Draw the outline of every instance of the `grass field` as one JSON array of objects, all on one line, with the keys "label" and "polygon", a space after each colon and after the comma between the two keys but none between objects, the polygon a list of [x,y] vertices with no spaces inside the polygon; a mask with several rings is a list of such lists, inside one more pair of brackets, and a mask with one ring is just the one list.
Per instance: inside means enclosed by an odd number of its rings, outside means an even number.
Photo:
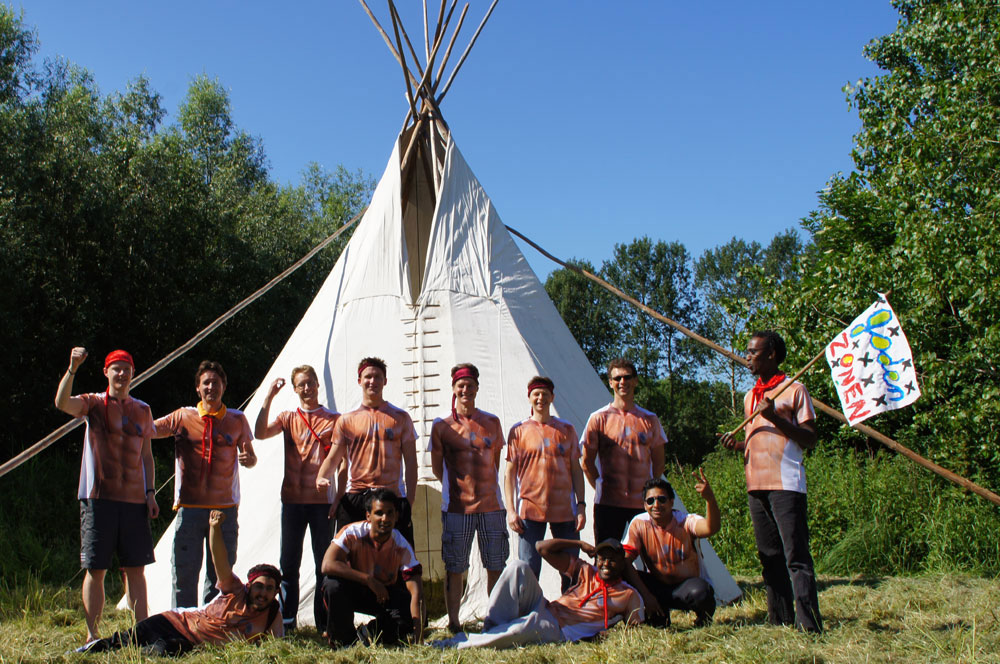
[{"label": "grass field", "polygon": [[[523,663],[582,664],[631,664],[655,662],[1000,662],[1000,581],[956,575],[851,579],[825,576],[820,578],[820,603],[827,631],[819,637],[765,624],[766,610],[759,578],[739,578],[746,598],[737,605],[720,609],[712,626],[698,630],[691,626],[691,616],[674,613],[674,626],[664,631],[651,628],[613,629],[605,640],[595,643],[538,646],[509,651],[442,651],[426,646],[395,650],[357,646],[337,653],[329,650],[309,628],[292,637],[255,646],[237,642],[225,647],[201,647],[181,661],[195,663],[228,662],[305,664],[311,662],[366,662],[375,664],[405,662]],[[78,588],[52,588],[30,583],[24,586],[0,588],[0,663],[29,662],[134,662],[147,660],[135,650],[88,656],[65,653],[83,643],[84,631]],[[129,626],[131,614],[108,610],[101,633]],[[430,632],[429,641],[442,637],[445,632]]]}]

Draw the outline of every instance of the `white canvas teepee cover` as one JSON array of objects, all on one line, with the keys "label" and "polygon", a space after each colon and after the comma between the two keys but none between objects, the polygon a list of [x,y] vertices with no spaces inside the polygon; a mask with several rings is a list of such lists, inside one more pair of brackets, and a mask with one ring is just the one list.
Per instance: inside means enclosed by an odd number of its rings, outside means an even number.
[{"label": "white canvas teepee cover", "polygon": [[[355,369],[362,356],[381,356],[389,366],[385,398],[410,412],[418,432],[419,484],[413,515],[417,554],[429,579],[443,576],[440,548],[440,487],[432,476],[426,448],[433,418],[446,416],[450,408],[450,366],[471,361],[481,370],[477,407],[497,415],[506,429],[530,415],[525,385],[534,374],[550,376],[556,384],[554,411],[581,431],[589,414],[608,402],[609,395],[506,230],[491,203],[449,136],[444,143],[443,168],[425,246],[414,251],[413,231],[404,219],[399,139],[363,220],[301,321],[262,382],[245,412],[253,423],[271,380],[280,376],[288,379],[292,367],[309,363],[317,369],[321,385],[320,401],[343,413],[356,408],[361,398]],[[280,486],[283,472],[283,447],[279,436],[254,442],[259,464],[253,469],[240,469],[242,496],[236,573],[243,578],[250,566],[260,562],[279,563]],[[151,613],[170,608],[172,524],[156,546],[156,563],[146,569]],[[484,573],[474,546],[461,619],[481,618],[486,601]],[[315,583],[312,557],[307,543],[301,564],[299,625],[312,623],[311,599]],[[273,401],[270,415],[298,406],[294,393],[286,387]],[[542,584],[549,598],[559,594],[558,575],[543,565]],[[420,292],[412,292],[413,253],[425,255]],[[592,541],[590,522],[581,535]],[[709,563],[723,573],[731,581],[723,565]],[[593,505],[592,491],[588,485],[587,505]]]}]

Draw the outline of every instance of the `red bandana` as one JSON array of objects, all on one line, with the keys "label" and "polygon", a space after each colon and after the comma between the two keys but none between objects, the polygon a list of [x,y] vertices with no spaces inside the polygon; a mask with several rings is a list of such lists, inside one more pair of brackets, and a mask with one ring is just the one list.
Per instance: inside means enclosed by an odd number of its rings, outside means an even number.
[{"label": "red bandana", "polygon": [[[454,386],[457,381],[464,378],[472,379],[478,386],[478,378],[472,370],[467,367],[463,367],[455,372],[452,377],[452,386]],[[457,423],[458,420],[458,416],[455,408],[456,396],[453,391],[451,402],[451,410],[453,418]]]},{"label": "red bandana", "polygon": [[593,590],[580,601],[580,605],[581,607],[592,597],[598,593],[602,593],[603,599],[604,621],[604,628],[608,629],[608,586],[599,575],[595,577],[598,583],[598,587]]},{"label": "red bandana", "polygon": [[134,371],[134,362],[132,356],[127,351],[121,350],[114,350],[106,356],[104,367],[106,370],[113,362],[125,362],[132,366]]},{"label": "red bandana", "polygon": [[765,393],[775,388],[783,382],[786,378],[786,374],[780,372],[772,376],[765,384],[759,377],[752,390],[751,407],[751,411],[755,411],[757,406],[764,396]]}]

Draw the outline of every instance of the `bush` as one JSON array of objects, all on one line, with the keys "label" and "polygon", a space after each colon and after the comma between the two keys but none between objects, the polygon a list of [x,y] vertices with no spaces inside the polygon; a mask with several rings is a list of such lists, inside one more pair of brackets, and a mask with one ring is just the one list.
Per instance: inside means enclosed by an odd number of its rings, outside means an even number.
[{"label": "bush", "polygon": [[[933,572],[961,572],[990,576],[1000,574],[1000,513],[995,506],[900,457],[886,453],[871,456],[846,450],[818,450],[807,458],[811,547],[817,572],[838,575],[894,575]],[[760,574],[747,503],[741,455],[719,450],[706,457],[703,466],[715,492],[722,515],[722,528],[712,539],[713,546],[732,573]],[[690,511],[702,513],[705,506],[694,490],[689,468],[670,472],[670,479]]]}]

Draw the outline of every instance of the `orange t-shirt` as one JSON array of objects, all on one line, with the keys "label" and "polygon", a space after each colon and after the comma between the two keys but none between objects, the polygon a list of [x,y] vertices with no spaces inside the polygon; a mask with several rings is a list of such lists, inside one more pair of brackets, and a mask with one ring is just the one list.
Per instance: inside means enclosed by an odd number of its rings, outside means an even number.
[{"label": "orange t-shirt", "polygon": [[104,499],[132,503],[145,503],[147,487],[145,473],[141,455],[144,439],[153,437],[155,430],[149,406],[140,400],[129,397],[122,401],[108,397],[107,392],[78,395],[84,404],[83,416],[86,420],[86,431],[82,455],[78,494],[79,499]]},{"label": "orange t-shirt", "polygon": [[651,449],[666,445],[666,435],[656,414],[637,406],[624,413],[610,404],[602,409],[591,414],[580,441],[590,454],[595,454],[599,475],[596,485],[596,504],[642,510],[642,488],[645,482],[652,477]]},{"label": "orange t-shirt", "polygon": [[494,415],[477,409],[471,417],[459,416],[458,422],[451,416],[436,419],[433,424],[430,443],[430,452],[443,455],[442,511],[453,513],[479,513],[503,510],[497,471],[504,440],[499,419]]},{"label": "orange t-shirt", "polygon": [[407,412],[385,401],[379,408],[370,408],[362,405],[357,409],[341,416],[335,426],[332,441],[333,446],[346,446],[349,469],[348,493],[358,493],[367,489],[388,488],[399,497],[406,497],[406,492],[402,466],[404,445],[409,444],[415,445],[416,434],[412,420]]},{"label": "orange t-shirt", "polygon": [[212,442],[211,446],[203,446],[202,438],[206,425],[194,407],[185,407],[155,421],[157,438],[173,434],[175,441],[175,496],[174,507],[222,508],[237,505],[240,500],[237,445],[254,439],[249,424],[242,411],[228,408],[221,421],[214,417]]},{"label": "orange t-shirt", "polygon": [[605,630],[605,615],[608,627],[621,620],[633,626],[644,621],[644,606],[639,592],[623,580],[607,586],[607,610],[605,614],[605,598],[597,568],[574,557],[565,575],[577,581],[558,599],[548,602],[547,607],[558,621],[567,640],[575,641],[593,636]]},{"label": "orange t-shirt", "polygon": [[299,409],[280,412],[276,419],[282,428],[285,456],[284,478],[281,489],[281,499],[283,503],[298,504],[316,504],[331,503],[333,486],[326,491],[321,492],[317,490],[315,484],[319,469],[330,448],[334,427],[340,415],[321,406],[311,411]]},{"label": "orange t-shirt", "polygon": [[691,515],[679,510],[673,510],[673,520],[664,528],[655,523],[647,512],[635,516],[630,523],[623,542],[629,562],[640,556],[648,571],[665,584],[673,585],[688,579],[700,576],[701,571],[698,552],[695,546],[694,528],[704,518],[697,515]]},{"label": "orange t-shirt", "polygon": [[574,520],[576,515],[576,503],[571,474],[572,464],[579,464],[580,452],[575,429],[569,422],[554,417],[544,424],[529,418],[512,427],[508,436],[507,462],[514,464],[517,481],[517,513],[523,519],[547,522],[565,522]]},{"label": "orange t-shirt", "polygon": [[333,543],[347,553],[348,564],[353,570],[371,575],[386,586],[393,585],[401,575],[404,581],[421,575],[421,566],[415,555],[411,546],[397,530],[393,530],[390,538],[379,544],[370,536],[371,526],[366,520],[345,525],[334,538]]},{"label": "orange t-shirt", "polygon": [[[746,439],[744,453],[745,472],[748,491],[759,490],[785,490],[806,493],[806,476],[803,461],[803,450],[798,444],[784,436],[780,430],[759,414],[746,427]],[[796,382],[779,395],[773,407],[779,416],[797,425],[815,420],[815,414],[809,394],[804,385]],[[745,395],[744,403],[745,418],[754,411],[751,390]],[[788,381],[785,381],[764,395],[769,397]]]},{"label": "orange t-shirt", "polygon": [[182,635],[194,644],[206,643],[223,644],[235,640],[252,640],[268,632],[273,636],[279,638],[284,635],[281,614],[279,610],[270,625],[266,625],[269,612],[269,608],[258,612],[247,605],[248,593],[246,586],[241,584],[237,592],[220,594],[205,607],[167,611],[162,614]]}]

